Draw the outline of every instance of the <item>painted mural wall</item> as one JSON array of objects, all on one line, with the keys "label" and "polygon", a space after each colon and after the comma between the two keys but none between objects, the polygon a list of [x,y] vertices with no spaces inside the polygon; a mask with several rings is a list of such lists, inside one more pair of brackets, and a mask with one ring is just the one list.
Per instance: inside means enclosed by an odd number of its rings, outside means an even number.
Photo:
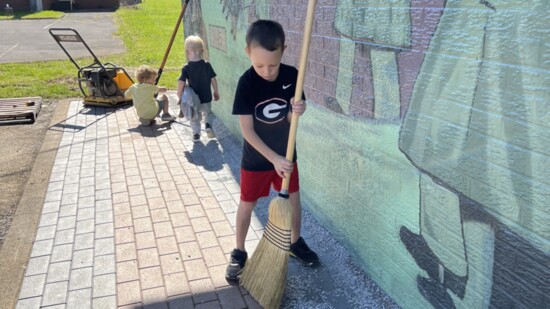
[{"label": "painted mural wall", "polygon": [[[546,0],[318,0],[305,89],[309,108],[300,121],[298,143],[302,192],[305,206],[351,251],[367,273],[404,308],[548,308],[550,301],[550,121],[550,3]],[[231,115],[232,101],[238,78],[251,65],[245,53],[245,33],[249,24],[259,18],[276,19],[286,28],[288,46],[282,61],[297,66],[307,1],[244,0],[194,1],[190,4],[185,23],[186,34],[198,34],[206,39],[209,58],[217,72],[222,100],[214,106],[215,113],[235,135],[240,136],[238,118]]]}]

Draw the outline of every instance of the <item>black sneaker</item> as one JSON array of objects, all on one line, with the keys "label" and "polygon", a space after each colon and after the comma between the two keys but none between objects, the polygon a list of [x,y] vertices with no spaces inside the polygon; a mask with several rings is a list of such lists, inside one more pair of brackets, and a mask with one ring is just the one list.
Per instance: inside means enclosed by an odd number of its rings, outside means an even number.
[{"label": "black sneaker", "polygon": [[208,123],[206,123],[205,126],[205,130],[207,134],[208,138],[215,138],[216,136],[210,124]]},{"label": "black sneaker", "polygon": [[234,249],[231,253],[230,260],[228,265],[226,271],[225,277],[227,282],[232,285],[238,285],[239,283],[240,276],[247,260],[247,252],[238,249]]},{"label": "black sneaker", "polygon": [[196,142],[200,142],[200,134],[193,134],[193,141]]},{"label": "black sneaker", "polygon": [[301,263],[305,266],[310,267],[317,267],[320,263],[319,259],[316,253],[309,248],[301,236],[296,242],[290,245],[290,256],[295,258]]}]

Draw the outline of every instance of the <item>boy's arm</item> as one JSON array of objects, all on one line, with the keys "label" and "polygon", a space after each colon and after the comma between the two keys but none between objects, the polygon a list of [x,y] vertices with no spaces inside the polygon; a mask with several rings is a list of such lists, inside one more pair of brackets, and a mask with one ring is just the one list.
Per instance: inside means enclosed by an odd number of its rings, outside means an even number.
[{"label": "boy's arm", "polygon": [[212,87],[214,91],[213,90],[214,100],[217,101],[219,100],[218,86],[217,82],[216,77],[212,77],[211,80]]},{"label": "boy's arm", "polygon": [[243,136],[249,144],[255,148],[259,152],[274,165],[275,170],[280,177],[284,178],[284,173],[290,174],[293,169],[293,162],[287,161],[285,157],[278,154],[268,147],[256,133],[253,126],[253,120],[252,115],[240,115],[240,123]]}]

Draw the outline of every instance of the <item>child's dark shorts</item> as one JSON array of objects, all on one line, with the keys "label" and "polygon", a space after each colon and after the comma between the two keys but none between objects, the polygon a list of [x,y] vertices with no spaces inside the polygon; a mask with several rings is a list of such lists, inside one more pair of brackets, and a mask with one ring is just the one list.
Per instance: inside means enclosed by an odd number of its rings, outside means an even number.
[{"label": "child's dark shorts", "polygon": [[[283,179],[277,174],[275,170],[263,171],[249,171],[241,168],[241,191],[240,200],[247,202],[255,202],[261,197],[269,196],[270,188],[273,185],[274,190],[279,192],[281,189]],[[288,193],[293,193],[299,191],[299,175],[297,163],[295,162],[289,185]]]}]

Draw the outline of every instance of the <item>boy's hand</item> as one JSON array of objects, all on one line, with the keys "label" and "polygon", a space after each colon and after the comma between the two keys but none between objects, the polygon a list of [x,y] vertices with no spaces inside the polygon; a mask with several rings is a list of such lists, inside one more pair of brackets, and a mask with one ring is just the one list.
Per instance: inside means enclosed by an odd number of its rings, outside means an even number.
[{"label": "boy's hand", "polygon": [[219,94],[216,90],[213,94],[214,96],[214,101],[218,101],[220,97],[219,98]]},{"label": "boy's hand", "polygon": [[287,175],[291,173],[292,172],[294,167],[292,162],[288,161],[285,157],[279,155],[273,160],[272,164],[274,165],[275,170],[277,173],[281,178],[285,178],[285,174]]},{"label": "boy's hand", "polygon": [[306,104],[304,100],[300,100],[296,102],[294,102],[294,98],[291,98],[292,110],[292,112],[298,115],[298,116],[302,116],[306,109]]},{"label": "boy's hand", "polygon": [[158,87],[158,92],[160,93],[168,91],[167,90],[167,88],[163,86],[162,87]]}]

